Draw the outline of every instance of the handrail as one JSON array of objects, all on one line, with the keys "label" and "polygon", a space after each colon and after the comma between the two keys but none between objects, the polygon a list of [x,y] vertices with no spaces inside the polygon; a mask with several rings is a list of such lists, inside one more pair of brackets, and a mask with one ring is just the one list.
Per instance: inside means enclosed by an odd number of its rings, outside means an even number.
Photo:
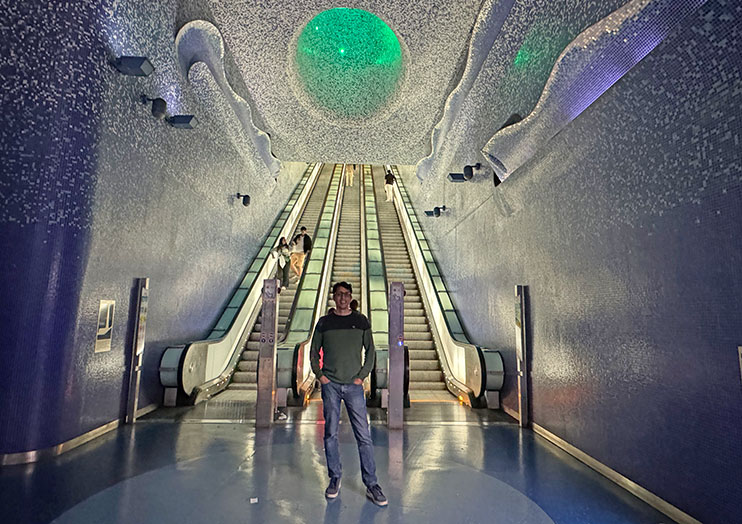
[{"label": "handrail", "polygon": [[[324,257],[320,260],[316,257],[317,252],[313,248],[309,253],[300,277],[296,284],[297,293],[295,294],[294,299],[289,312],[283,332],[277,339],[277,345],[284,344],[291,332],[291,325],[299,304],[300,290],[302,290],[305,278],[309,275],[315,273],[314,268],[320,265],[324,265]],[[314,231],[315,243],[322,228],[322,214],[321,212],[314,225]],[[331,179],[327,186],[322,202],[322,209],[324,210],[331,192]]]},{"label": "handrail", "polygon": [[277,387],[293,389],[295,397],[303,397],[303,387],[310,381],[311,373],[308,348],[311,341],[312,331],[317,320],[324,312],[324,306],[327,300],[327,284],[334,254],[335,240],[339,218],[339,210],[342,203],[343,187],[341,183],[343,175],[341,165],[336,165],[322,212],[313,247],[313,251],[317,256],[305,270],[307,274],[301,288],[297,293],[297,311],[294,317],[289,334],[277,349]]},{"label": "handrail", "polygon": [[479,400],[485,391],[500,390],[505,374],[501,355],[496,351],[480,347],[469,342],[422,229],[396,166],[385,167],[394,172],[396,179],[394,186],[394,202],[406,242],[411,255],[412,264],[422,291],[422,295],[432,321],[431,326],[447,386],[450,391],[470,404],[479,404]]},{"label": "handrail", "polygon": [[359,295],[361,299],[360,309],[362,314],[369,318],[370,312],[370,303],[368,293],[366,243],[366,221],[364,171],[364,165],[359,164],[360,172],[356,174],[357,181],[359,188],[359,219],[360,251],[360,291]]},{"label": "handrail", "polygon": [[247,326],[254,322],[259,312],[263,279],[272,277],[277,260],[269,255],[278,238],[293,231],[318,178],[322,163],[309,165],[280,215],[275,222],[262,247],[254,258],[227,306],[207,338],[184,346],[168,347],[161,362],[178,362],[177,373],[168,372],[165,366],[161,364],[161,383],[167,387],[179,387],[194,401],[202,400],[226,384],[240,354],[246,335]]},{"label": "handrail", "polygon": [[378,223],[378,212],[372,166],[364,165],[363,176],[365,200],[364,205],[365,213],[366,245],[365,243],[368,276],[369,316],[372,329],[372,336],[377,355],[375,367],[372,377],[371,396],[376,397],[376,390],[388,388],[388,303],[387,299],[388,289],[380,231]]},{"label": "handrail", "polygon": [[[370,303],[368,287],[368,275],[366,245],[366,221],[364,171],[364,164],[358,164],[360,170],[356,175],[359,194],[359,247],[360,269],[360,287],[358,296],[361,298],[360,303],[360,310],[363,315],[370,319]],[[364,390],[369,397],[373,398],[375,395],[375,373],[371,372],[364,380]]]}]

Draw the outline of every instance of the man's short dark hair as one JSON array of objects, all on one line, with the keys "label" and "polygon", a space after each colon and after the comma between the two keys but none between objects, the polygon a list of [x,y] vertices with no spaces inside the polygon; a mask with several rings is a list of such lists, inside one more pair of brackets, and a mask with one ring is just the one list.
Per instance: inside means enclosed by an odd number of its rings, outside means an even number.
[{"label": "man's short dark hair", "polygon": [[344,287],[345,288],[352,294],[352,285],[349,283],[344,281],[340,281],[335,283],[332,288],[332,293],[334,294],[336,293],[338,288],[340,287]]},{"label": "man's short dark hair", "polygon": [[302,230],[302,232],[307,230],[308,229],[304,226],[303,225],[300,229],[301,232]]}]

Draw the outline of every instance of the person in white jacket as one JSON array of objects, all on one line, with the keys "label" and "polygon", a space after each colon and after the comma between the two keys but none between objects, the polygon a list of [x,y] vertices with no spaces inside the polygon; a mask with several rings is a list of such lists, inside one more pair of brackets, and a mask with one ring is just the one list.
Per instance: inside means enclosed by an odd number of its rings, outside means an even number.
[{"label": "person in white jacket", "polygon": [[281,237],[277,246],[272,250],[271,254],[277,259],[276,274],[276,278],[280,280],[281,287],[288,288],[290,283],[289,278],[289,273],[290,265],[289,261],[290,253],[290,248],[285,237]]}]

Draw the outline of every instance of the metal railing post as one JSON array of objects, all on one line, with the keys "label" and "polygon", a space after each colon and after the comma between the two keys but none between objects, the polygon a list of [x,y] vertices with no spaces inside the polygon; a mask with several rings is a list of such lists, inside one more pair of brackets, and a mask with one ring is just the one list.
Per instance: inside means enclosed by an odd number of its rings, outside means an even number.
[{"label": "metal railing post", "polygon": [[138,400],[140,385],[143,354],[145,345],[146,319],[147,321],[149,286],[149,278],[138,278],[136,284],[136,317],[134,323],[133,345],[131,354],[129,384],[126,416],[124,421],[128,424],[133,424],[137,417],[136,413],[138,409]]},{"label": "metal railing post", "polygon": [[517,375],[519,419],[519,423],[521,427],[527,427],[529,423],[528,372],[527,362],[526,321],[527,323],[525,302],[526,286],[520,285],[515,285],[515,315],[516,337]]},{"label": "metal railing post", "polygon": [[388,310],[389,314],[389,366],[388,387],[389,395],[387,413],[387,420],[389,429],[402,429],[404,422],[404,373],[405,369],[404,334],[404,284],[400,282],[391,282],[390,286]]},{"label": "metal railing post", "polygon": [[274,279],[265,279],[262,291],[262,310],[258,367],[257,403],[256,408],[256,427],[265,428],[272,425],[276,408],[276,374],[275,370],[276,352],[276,343],[278,299],[278,281]]}]

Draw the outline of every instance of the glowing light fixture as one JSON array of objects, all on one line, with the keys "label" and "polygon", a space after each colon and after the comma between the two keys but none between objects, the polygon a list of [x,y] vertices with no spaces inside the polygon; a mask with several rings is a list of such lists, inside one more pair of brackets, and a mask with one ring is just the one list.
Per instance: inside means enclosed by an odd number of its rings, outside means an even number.
[{"label": "glowing light fixture", "polygon": [[318,13],[302,31],[297,41],[296,60],[299,76],[308,94],[321,106],[342,117],[351,118],[363,118],[372,115],[390,101],[402,78],[403,70],[402,50],[396,35],[386,23],[374,14],[360,9],[334,8]]}]

